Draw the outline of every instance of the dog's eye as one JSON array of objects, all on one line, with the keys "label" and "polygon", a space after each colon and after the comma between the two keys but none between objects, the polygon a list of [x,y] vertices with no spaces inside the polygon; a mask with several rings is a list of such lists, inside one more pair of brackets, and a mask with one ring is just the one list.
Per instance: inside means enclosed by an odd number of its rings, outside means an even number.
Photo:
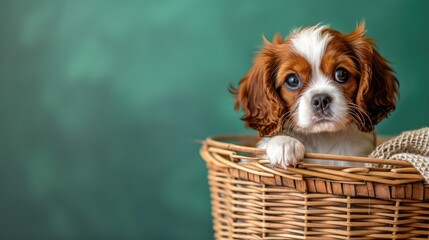
[{"label": "dog's eye", "polygon": [[347,81],[349,77],[350,74],[349,73],[347,70],[341,67],[339,68],[337,68],[335,72],[335,80],[341,83],[343,83]]},{"label": "dog's eye", "polygon": [[291,74],[286,77],[285,85],[288,89],[292,90],[296,90],[300,88],[302,84],[300,78],[295,74]]}]

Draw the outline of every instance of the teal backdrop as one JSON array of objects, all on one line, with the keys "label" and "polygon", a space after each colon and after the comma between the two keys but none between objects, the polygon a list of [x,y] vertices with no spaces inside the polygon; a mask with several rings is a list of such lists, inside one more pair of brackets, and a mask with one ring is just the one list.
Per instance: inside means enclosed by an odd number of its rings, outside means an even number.
[{"label": "teal backdrop", "polygon": [[241,114],[233,112],[233,101],[227,89],[229,83],[236,84],[251,66],[251,59],[261,43],[262,33],[270,38],[277,32],[286,34],[294,27],[326,23],[343,32],[351,32],[357,22],[365,18],[369,35],[375,38],[383,55],[391,61],[401,82],[401,97],[397,110],[376,128],[380,134],[397,134],[404,130],[427,126],[429,122],[429,1],[368,0],[350,1],[282,1],[278,0],[262,1],[234,0],[212,1],[190,0],[125,1],[91,0],[35,0],[31,1],[5,0],[0,3],[0,239],[172,239],[195,240],[212,239],[210,204],[205,165],[198,153],[200,140],[212,135],[247,132],[239,118]]}]

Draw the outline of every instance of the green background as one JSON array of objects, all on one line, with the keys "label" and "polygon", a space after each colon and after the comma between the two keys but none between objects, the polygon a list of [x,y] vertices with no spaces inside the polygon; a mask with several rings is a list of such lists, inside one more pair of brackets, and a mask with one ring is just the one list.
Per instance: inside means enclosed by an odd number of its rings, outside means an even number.
[{"label": "green background", "polygon": [[333,28],[346,32],[352,31],[357,21],[366,19],[368,34],[378,40],[381,53],[391,61],[401,82],[401,99],[396,111],[377,127],[380,134],[392,134],[429,125],[428,95],[429,85],[429,1],[259,1],[237,0],[212,1],[190,0],[183,1],[163,0],[156,1],[52,0],[24,1],[10,0],[0,2],[0,239],[212,239],[209,197],[205,166],[198,154],[199,145],[194,142],[210,135],[247,132],[239,118],[241,114],[233,112],[233,101],[227,90],[228,83],[236,84],[251,66],[251,59],[261,42],[261,34],[271,37],[275,32],[287,33],[294,27],[329,22]]}]

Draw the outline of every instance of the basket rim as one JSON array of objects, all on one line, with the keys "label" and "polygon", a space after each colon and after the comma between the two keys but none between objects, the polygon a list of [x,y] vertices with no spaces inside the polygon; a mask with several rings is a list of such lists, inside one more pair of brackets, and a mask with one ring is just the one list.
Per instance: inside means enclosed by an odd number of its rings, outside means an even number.
[{"label": "basket rim", "polygon": [[[305,153],[304,159],[313,159],[335,161],[341,161],[354,162],[379,164],[400,166],[407,167],[413,167],[412,163],[402,160],[394,160],[377,158],[363,157],[343,155],[328,154],[314,153]],[[237,151],[243,151],[252,153],[257,154],[266,154],[266,151],[255,147],[243,146],[231,143],[226,143],[222,141],[229,140],[239,140],[243,138],[249,137],[253,137],[258,138],[257,135],[251,134],[236,135],[230,134],[232,135],[225,135],[213,136],[209,137],[204,141],[211,145],[226,148]]]},{"label": "basket rim", "polygon": [[[268,185],[291,187],[302,192],[324,193],[351,196],[373,197],[383,199],[409,199],[429,201],[429,185],[424,184],[423,178],[417,170],[408,161],[382,159],[328,154],[306,153],[304,159],[311,159],[368,163],[393,165],[397,168],[387,169],[388,168],[334,166],[319,164],[311,164],[302,162],[295,168],[285,169],[270,165],[270,161],[260,156],[265,154],[265,150],[254,147],[239,144],[246,141],[255,142],[259,137],[254,134],[230,134],[209,137],[203,141],[200,153],[209,168],[226,172],[232,177]],[[236,144],[231,142],[240,142]]]}]

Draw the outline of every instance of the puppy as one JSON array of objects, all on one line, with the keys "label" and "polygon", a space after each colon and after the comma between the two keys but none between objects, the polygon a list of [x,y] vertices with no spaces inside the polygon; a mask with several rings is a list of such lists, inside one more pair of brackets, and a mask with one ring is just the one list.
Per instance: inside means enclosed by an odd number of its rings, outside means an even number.
[{"label": "puppy", "polygon": [[[263,138],[257,146],[266,150],[267,156],[271,163],[285,167],[294,166],[303,159],[305,152],[360,156],[368,156],[375,146],[374,126],[395,109],[399,83],[387,61],[376,49],[373,40],[365,35],[365,23],[360,23],[352,33],[344,34],[322,25],[318,25],[295,30],[285,39],[277,34],[272,43],[264,38],[265,46],[257,53],[250,71],[240,80],[238,89],[230,88],[236,99],[235,110],[243,109],[244,115],[242,119],[247,126],[258,131]],[[343,165],[354,165],[351,163],[329,162],[324,164]],[[316,159],[312,163],[319,163]]]}]

